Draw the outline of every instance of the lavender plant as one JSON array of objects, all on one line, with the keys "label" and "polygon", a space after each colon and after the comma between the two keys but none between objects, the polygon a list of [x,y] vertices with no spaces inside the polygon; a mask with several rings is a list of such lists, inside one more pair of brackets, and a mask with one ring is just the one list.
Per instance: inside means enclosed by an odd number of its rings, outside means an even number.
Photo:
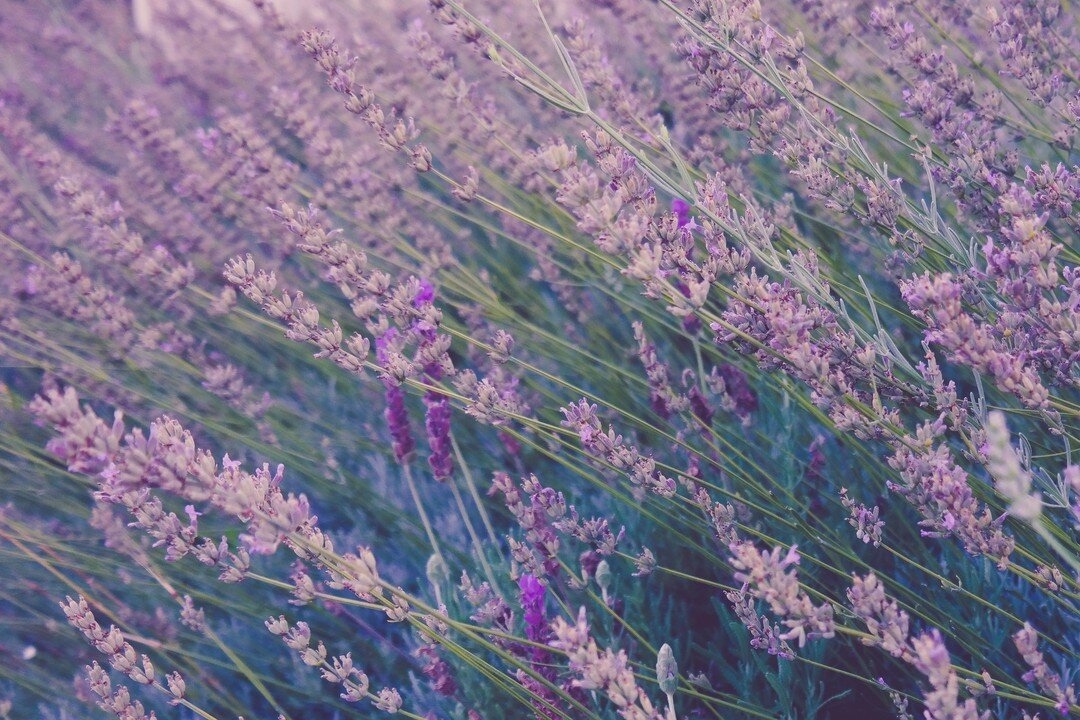
[{"label": "lavender plant", "polygon": [[1080,439],[1080,14],[1065,0],[991,0],[990,4],[757,0],[421,0],[305,3],[299,10],[263,1],[185,0],[162,7],[91,0],[0,0],[0,613],[0,717],[270,718],[398,716],[455,720],[924,717],[929,720],[1080,717],[1080,463],[1073,454]]}]

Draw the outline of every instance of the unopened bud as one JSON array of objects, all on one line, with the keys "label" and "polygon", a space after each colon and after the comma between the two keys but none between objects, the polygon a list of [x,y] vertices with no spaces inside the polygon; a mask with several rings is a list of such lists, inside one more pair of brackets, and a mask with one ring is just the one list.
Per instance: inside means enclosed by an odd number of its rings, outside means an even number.
[{"label": "unopened bud", "polygon": [[597,584],[605,596],[611,583],[612,574],[609,565],[606,560],[600,560],[596,568],[594,576]]},{"label": "unopened bud", "polygon": [[673,655],[673,652],[669,644],[665,643],[661,647],[658,653],[656,665],[656,670],[657,680],[661,690],[670,697],[675,693],[678,683],[678,667]]},{"label": "unopened bud", "polygon": [[443,558],[440,554],[434,554],[429,557],[426,567],[426,574],[429,581],[434,587],[441,587],[449,582],[450,575],[448,566]]}]

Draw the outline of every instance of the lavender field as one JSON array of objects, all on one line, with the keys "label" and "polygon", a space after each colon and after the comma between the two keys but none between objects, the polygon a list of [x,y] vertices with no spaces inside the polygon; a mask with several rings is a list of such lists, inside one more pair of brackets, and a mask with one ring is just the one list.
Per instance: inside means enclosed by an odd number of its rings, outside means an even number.
[{"label": "lavender field", "polygon": [[0,719],[325,720],[398,716],[415,720],[1080,719],[1080,9],[1076,0],[384,0],[178,0],[0,0]]}]

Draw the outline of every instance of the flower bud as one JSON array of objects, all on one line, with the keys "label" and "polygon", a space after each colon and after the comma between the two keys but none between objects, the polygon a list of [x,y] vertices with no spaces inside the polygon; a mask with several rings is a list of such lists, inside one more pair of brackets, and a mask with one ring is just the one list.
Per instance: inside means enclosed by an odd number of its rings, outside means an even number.
[{"label": "flower bud", "polygon": [[658,683],[662,692],[670,697],[675,693],[678,683],[678,667],[673,655],[673,652],[669,644],[665,643],[661,647],[658,653],[656,665],[656,674]]},{"label": "flower bud", "polygon": [[441,587],[449,582],[450,576],[449,568],[441,555],[436,553],[431,555],[428,560],[426,566],[426,573],[428,581],[435,587]]},{"label": "flower bud", "polygon": [[611,583],[612,576],[609,565],[606,560],[601,560],[597,565],[594,577],[603,594],[606,595]]}]

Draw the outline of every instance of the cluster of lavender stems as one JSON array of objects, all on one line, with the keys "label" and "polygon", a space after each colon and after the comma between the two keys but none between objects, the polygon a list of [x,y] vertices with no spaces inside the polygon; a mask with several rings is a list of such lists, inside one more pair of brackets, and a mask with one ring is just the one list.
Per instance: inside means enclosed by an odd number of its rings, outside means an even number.
[{"label": "cluster of lavender stems", "polygon": [[0,576],[0,717],[226,718],[397,715],[418,720],[924,717],[928,720],[1080,717],[1080,45],[1080,9],[1065,0],[991,0],[989,4],[831,0],[536,0],[82,2],[0,0]]}]

